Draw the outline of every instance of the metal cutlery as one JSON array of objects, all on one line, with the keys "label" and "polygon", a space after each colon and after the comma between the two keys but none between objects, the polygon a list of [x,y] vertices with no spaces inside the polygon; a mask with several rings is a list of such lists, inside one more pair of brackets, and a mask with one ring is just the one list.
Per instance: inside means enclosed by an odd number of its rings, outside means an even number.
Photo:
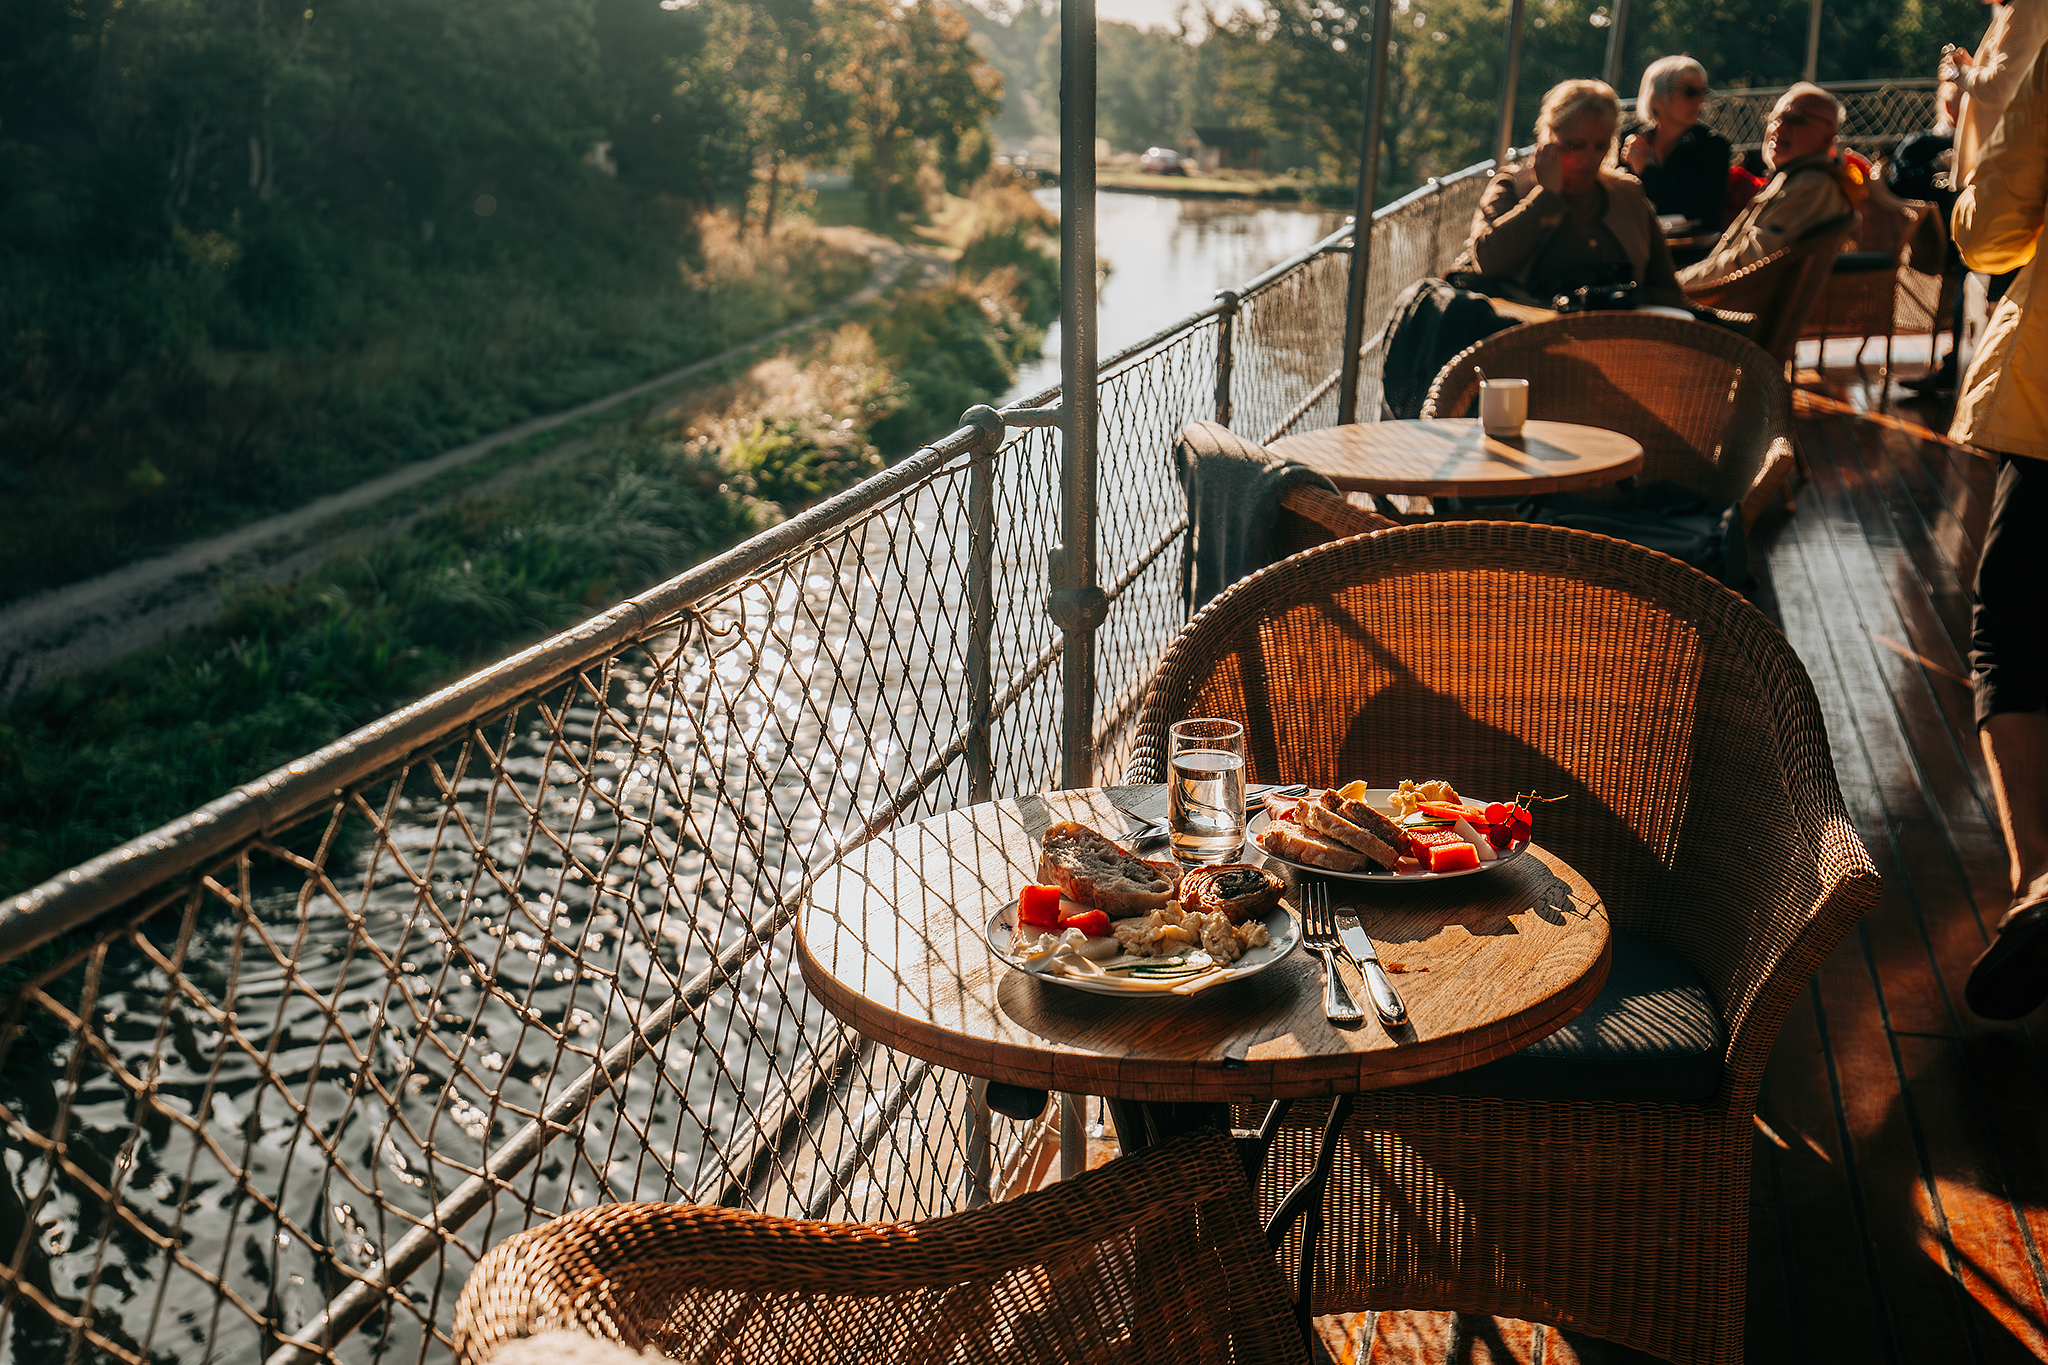
[{"label": "metal cutlery", "polygon": [[1322,958],[1325,972],[1324,993],[1324,1014],[1331,1022],[1353,1022],[1363,1019],[1363,1012],[1353,999],[1336,966],[1336,954],[1340,947],[1330,905],[1328,887],[1325,883],[1304,881],[1297,886],[1297,900],[1301,911],[1303,944]]},{"label": "metal cutlery", "polygon": [[1387,972],[1379,960],[1375,947],[1355,914],[1348,913],[1338,917],[1338,937],[1343,949],[1360,971],[1377,1012],[1386,1025],[1399,1025],[1407,1022],[1407,1011]]}]

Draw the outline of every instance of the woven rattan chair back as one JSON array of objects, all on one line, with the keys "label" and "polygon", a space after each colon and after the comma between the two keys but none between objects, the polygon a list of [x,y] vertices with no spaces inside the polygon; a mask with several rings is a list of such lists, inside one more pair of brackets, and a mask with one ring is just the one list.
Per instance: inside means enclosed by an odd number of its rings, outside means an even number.
[{"label": "woven rattan chair back", "polygon": [[1529,379],[1530,418],[1588,422],[1624,433],[1644,447],[1643,481],[1670,480],[1717,504],[1739,504],[1748,527],[1789,478],[1795,461],[1789,392],[1781,365],[1759,347],[1725,330],[1679,319],[1629,313],[1589,313],[1512,328],[1492,335],[1455,357],[1439,374],[1422,410],[1425,417],[1468,417],[1476,408],[1480,376]]},{"label": "woven rattan chair back", "polygon": [[1804,325],[1831,275],[1834,258],[1858,226],[1858,215],[1851,213],[1812,228],[1797,243],[1705,287],[1688,291],[1693,301],[1712,310],[1726,320],[1744,325],[1748,338],[1784,365],[1792,364]]},{"label": "woven rattan chair back", "polygon": [[1305,1357],[1288,1290],[1253,1211],[1245,1174],[1230,1138],[1210,1132],[1176,1140],[1015,1200],[921,1223],[849,1224],[802,1221],[710,1206],[645,1203],[610,1204],[570,1214],[506,1240],[481,1259],[461,1293],[454,1322],[455,1357],[466,1365],[480,1365],[508,1341],[568,1328],[689,1361],[914,1363],[1023,1361],[1302,1362]]},{"label": "woven rattan chair back", "polygon": [[[1540,809],[1536,837],[1588,876],[1615,924],[1674,948],[1698,970],[1722,1017],[1727,1039],[1719,1093],[1701,1104],[1545,1101],[1401,1090],[1362,1093],[1346,1129],[1324,1208],[1329,1232],[1313,1273],[1312,1310],[1441,1308],[1557,1323],[1683,1363],[1741,1359],[1752,1116],[1761,1074],[1780,1023],[1819,963],[1877,896],[1878,877],[1842,803],[1814,690],[1787,640],[1752,605],[1699,572],[1650,550],[1592,534],[1522,522],[1410,525],[1313,548],[1240,581],[1201,611],[1166,652],[1143,710],[1130,781],[1162,781],[1167,726],[1189,715],[1233,716],[1247,724],[1249,780],[1272,782],[1448,778],[1482,800],[1531,791],[1570,798]],[[1297,1104],[1263,1170],[1259,1198],[1267,1208],[1312,1165],[1321,1114]]]}]

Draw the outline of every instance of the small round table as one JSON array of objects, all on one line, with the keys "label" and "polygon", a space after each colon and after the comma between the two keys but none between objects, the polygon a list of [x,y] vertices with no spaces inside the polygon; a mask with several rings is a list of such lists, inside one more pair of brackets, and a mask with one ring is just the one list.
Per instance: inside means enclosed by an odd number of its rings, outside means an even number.
[{"label": "small round table", "polygon": [[1437,497],[1515,497],[1592,488],[1615,483],[1640,471],[1644,453],[1637,442],[1617,432],[1569,423],[1529,420],[1519,438],[1486,437],[1477,418],[1405,420],[1344,425],[1295,434],[1273,442],[1272,452],[1323,473],[1341,490]]},{"label": "small round table", "polygon": [[[1270,1104],[1260,1140],[1269,1140],[1293,1098],[1333,1096],[1313,1171],[1285,1195],[1267,1227],[1274,1248],[1297,1218],[1305,1220],[1297,1274],[1297,1317],[1306,1342],[1310,1330],[1308,1289],[1334,1143],[1360,1090],[1402,1085],[1455,1073],[1521,1049],[1553,1032],[1590,1005],[1605,981],[1610,958],[1608,917],[1592,887],[1562,860],[1536,846],[1506,866],[1468,877],[1389,886],[1330,878],[1337,913],[1358,914],[1408,1007],[1408,1022],[1389,1031],[1375,1016],[1343,1026],[1324,1019],[1319,960],[1302,950],[1251,976],[1184,997],[1095,995],[1014,969],[995,956],[986,937],[990,921],[1036,878],[1039,836],[1051,820],[1074,819],[1116,835],[1128,820],[1100,789],[976,805],[894,830],[854,850],[817,880],[797,919],[797,952],[806,987],[839,1019],[892,1048],[960,1072],[1028,1090],[1088,1093],[1109,1099],[1125,1150],[1205,1122],[1226,1103]],[[1368,998],[1353,972],[1353,994]]]},{"label": "small round table", "polygon": [[[986,937],[989,921],[1037,877],[1037,837],[1018,802],[1003,801],[962,809],[893,831],[855,850],[818,880],[798,919],[798,952],[807,989],[838,1017],[879,1042],[941,1066],[1017,1086],[1158,1103],[1260,1103],[1409,1084],[1458,1072],[1526,1047],[1578,1015],[1604,985],[1609,954],[1607,917],[1598,895],[1571,866],[1539,847],[1505,867],[1473,876],[1390,887],[1332,878],[1328,884],[1338,913],[1357,913],[1388,964],[1408,1010],[1409,1023],[1391,1033],[1375,1018],[1340,1027],[1323,1018],[1319,960],[1303,950],[1255,975],[1186,997],[1095,995],[1014,969],[993,955]],[[1128,822],[1100,791],[1038,797],[1053,819],[1075,818],[1114,835]],[[1368,999],[1355,973],[1349,980],[1356,999]]]}]

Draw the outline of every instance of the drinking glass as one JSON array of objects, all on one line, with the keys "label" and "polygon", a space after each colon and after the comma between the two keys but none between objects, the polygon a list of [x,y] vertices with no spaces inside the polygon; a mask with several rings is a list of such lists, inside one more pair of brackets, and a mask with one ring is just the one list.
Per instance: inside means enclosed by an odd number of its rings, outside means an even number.
[{"label": "drinking glass", "polygon": [[1204,864],[1231,860],[1242,846],[1245,830],[1244,731],[1240,723],[1222,718],[1195,718],[1171,726],[1169,749],[1169,837],[1176,859],[1184,863]]}]

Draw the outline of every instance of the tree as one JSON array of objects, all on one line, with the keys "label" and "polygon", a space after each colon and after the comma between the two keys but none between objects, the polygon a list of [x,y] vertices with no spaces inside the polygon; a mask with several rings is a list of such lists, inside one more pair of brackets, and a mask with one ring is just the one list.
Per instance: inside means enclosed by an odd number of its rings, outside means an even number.
[{"label": "tree", "polygon": [[722,0],[712,11],[712,47],[723,71],[727,95],[737,113],[751,166],[767,171],[767,194],[760,228],[764,235],[773,230],[785,166],[839,155],[848,145],[849,92],[831,78],[850,33],[829,6],[813,0]]},{"label": "tree", "polygon": [[1001,107],[1002,78],[972,49],[968,21],[946,0],[836,0],[841,43],[835,82],[851,101],[851,126],[860,144],[860,169],[867,179],[873,213],[878,223],[890,220],[900,186],[914,181],[920,167],[943,160],[958,162],[966,145]]}]

